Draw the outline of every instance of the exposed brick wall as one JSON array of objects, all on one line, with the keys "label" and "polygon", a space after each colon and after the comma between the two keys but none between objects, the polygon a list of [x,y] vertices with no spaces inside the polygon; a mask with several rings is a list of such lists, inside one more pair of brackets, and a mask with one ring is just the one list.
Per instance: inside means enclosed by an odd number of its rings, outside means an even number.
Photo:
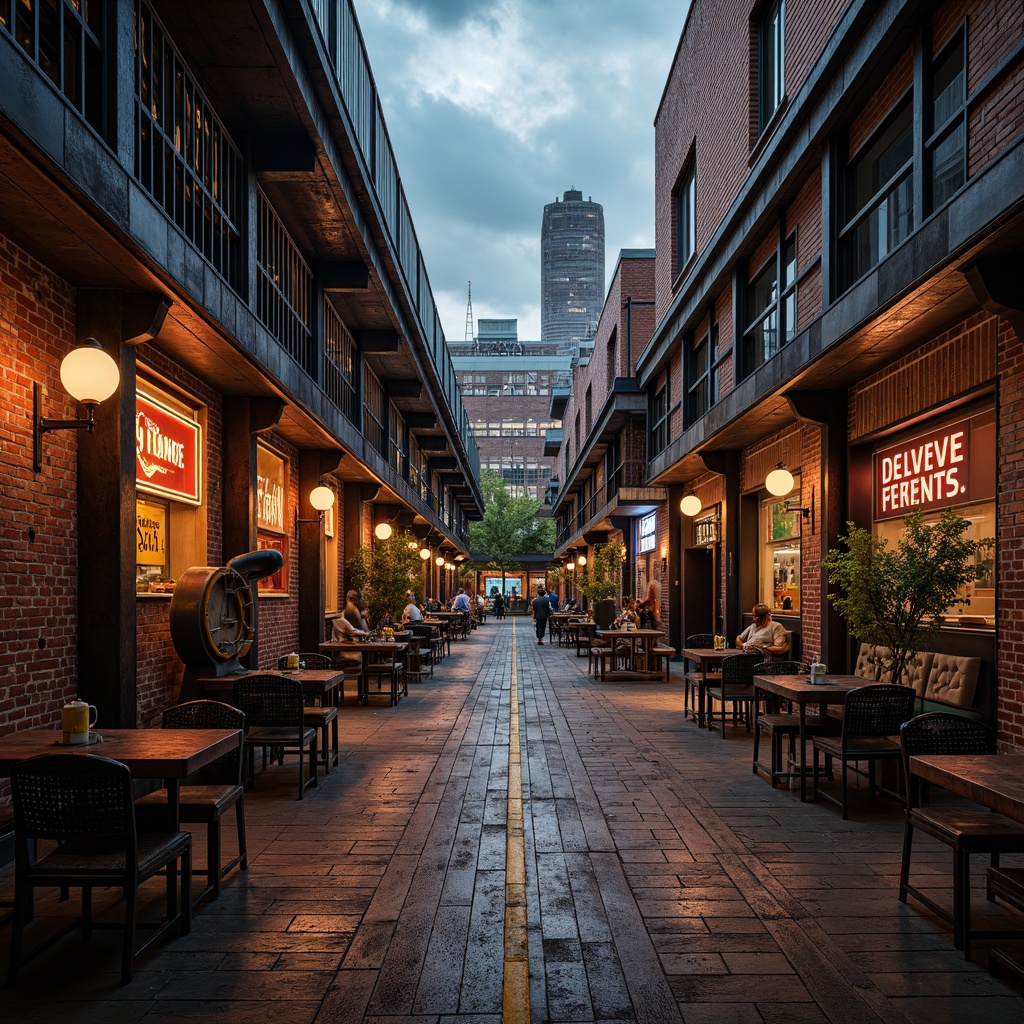
[{"label": "exposed brick wall", "polygon": [[998,726],[1001,749],[1024,752],[1024,637],[1019,626],[1024,619],[1024,455],[1024,344],[1007,322],[1000,320],[997,333],[997,359],[999,370],[999,423],[996,464],[997,478],[997,534],[999,538],[997,574],[998,601],[997,638]]},{"label": "exposed brick wall", "polygon": [[800,431],[801,468],[800,477],[800,506],[809,509],[814,501],[816,518],[815,529],[812,534],[809,522],[804,519],[801,535],[801,593],[800,660],[810,661],[820,659],[822,647],[821,624],[821,611],[824,599],[821,576],[820,563],[824,553],[821,527],[822,461],[823,430],[814,424],[803,424]]},{"label": "exposed brick wall", "polygon": [[[32,465],[33,380],[45,386],[44,413],[49,418],[75,418],[80,414],[59,381],[59,362],[75,345],[75,289],[0,234],[0,372],[5,400],[0,406],[0,487],[4,508],[0,526],[0,735],[36,727],[57,727],[63,703],[77,695],[77,588],[78,532],[76,489],[77,431],[56,431],[45,434],[43,471],[35,475]],[[0,783],[0,801],[8,794],[7,783]]]},{"label": "exposed brick wall", "polygon": [[[694,0],[655,122],[656,169],[655,208],[657,310],[659,321],[674,297],[675,266],[673,193],[692,148],[695,153],[696,204],[696,242],[698,252],[706,245],[748,173],[752,135],[752,108],[756,100],[756,73],[751,63],[757,50],[752,45],[751,17],[756,18],[760,6],[745,0]],[[846,0],[789,0],[786,6],[785,92],[789,98],[797,93],[846,5]]]},{"label": "exposed brick wall", "polygon": [[996,374],[996,339],[1000,320],[991,314],[980,312],[951,328],[889,366],[861,381],[850,390],[849,423],[848,437],[851,441],[909,418],[924,409],[932,408],[973,388],[993,380]]}]

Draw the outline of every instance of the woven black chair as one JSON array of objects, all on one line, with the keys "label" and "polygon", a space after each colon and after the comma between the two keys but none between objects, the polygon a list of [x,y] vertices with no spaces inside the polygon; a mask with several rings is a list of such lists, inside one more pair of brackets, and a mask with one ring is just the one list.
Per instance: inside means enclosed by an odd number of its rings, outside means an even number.
[{"label": "woven black chair", "polygon": [[391,705],[398,705],[401,696],[407,693],[404,659],[396,644],[393,650],[369,650],[363,654],[364,662],[363,675],[366,688],[365,696],[368,703],[369,695],[369,679],[377,679],[377,691],[380,692],[382,685],[386,680]]},{"label": "woven black chair", "polygon": [[410,658],[412,663],[408,667],[407,672],[410,679],[414,678],[419,682],[426,673],[425,667],[429,667],[429,675],[433,675],[434,660],[431,640],[433,629],[428,625],[423,623],[411,622],[406,624],[406,631],[411,638],[410,647]]},{"label": "woven black chair", "polygon": [[[916,694],[912,688],[886,684],[874,684],[850,690],[846,695],[840,736],[813,736],[813,788],[815,799],[819,796],[840,806],[844,820],[848,819],[848,770],[858,762],[867,762],[868,792],[875,792],[875,763],[884,760],[900,761],[900,749],[898,737],[901,726],[913,716]],[[838,800],[831,794],[819,788],[819,752],[825,754],[827,770],[837,758],[841,765],[841,796]]]},{"label": "woven black chair", "polygon": [[[107,758],[74,754],[53,754],[31,759],[13,767],[11,777],[15,823],[15,902],[7,984],[16,984],[20,965],[81,924],[86,942],[98,926],[92,920],[92,888],[113,887],[123,890],[125,905],[121,984],[129,984],[133,975],[134,958],[167,930],[189,933],[191,920],[191,835],[187,832],[136,833],[131,775],[127,766]],[[81,888],[82,916],[22,958],[25,924],[31,920],[35,888]],[[166,886],[166,916],[145,943],[135,947],[139,885],[165,868],[169,871]],[[56,848],[38,856],[36,843],[41,840],[56,841]],[[176,886],[180,866],[180,897]]]},{"label": "woven black chair", "polygon": [[[235,680],[235,703],[246,715],[246,732],[244,742],[247,758],[248,786],[255,785],[254,755],[256,747],[262,749],[266,768],[267,750],[275,751],[280,758],[289,753],[298,753],[298,797],[302,799],[305,787],[317,785],[317,728],[306,724],[303,691],[300,681],[267,675],[255,675]],[[303,757],[307,747],[309,751],[309,779],[304,778]]]},{"label": "woven black chair", "polygon": [[[207,886],[192,900],[195,906],[209,894],[216,900],[220,895],[223,878],[236,866],[247,871],[247,855],[242,778],[245,716],[240,709],[216,701],[198,700],[166,709],[162,717],[162,727],[180,729],[238,729],[239,734],[237,747],[200,771],[197,777],[179,788],[180,820],[184,823],[206,824],[207,828],[207,866],[205,870],[193,868],[193,874],[206,876]],[[167,791],[162,789],[135,800],[136,817],[140,830],[159,829],[167,814]],[[221,865],[221,818],[233,806],[235,810],[238,855]]]},{"label": "woven black chair", "polygon": [[726,726],[726,705],[731,705],[733,722],[737,722],[742,718],[749,733],[751,726],[751,707],[754,703],[755,693],[753,685],[754,667],[762,663],[761,655],[738,653],[724,658],[722,662],[722,673],[719,679],[706,687],[706,697],[708,701],[708,727],[714,729],[713,701],[721,705],[721,731],[724,739]]},{"label": "woven black chair", "polygon": [[[906,784],[906,815],[898,899],[905,904],[909,895],[952,925],[955,947],[963,949],[965,959],[970,959],[971,937],[1006,937],[1020,932],[972,931],[970,925],[970,856],[976,853],[989,854],[991,868],[999,868],[1000,853],[1024,853],[1024,827],[1003,815],[979,807],[956,802],[922,805],[919,779],[909,775],[909,758],[918,755],[950,754],[955,755],[992,754],[996,752],[995,736],[990,728],[981,722],[951,713],[929,713],[907,721],[899,732]],[[951,847],[953,855],[953,890],[952,913],[910,882],[913,829],[918,829]],[[990,883],[987,892],[989,900],[1000,891]]]},{"label": "woven black chair", "polygon": [[[699,668],[695,668],[684,673],[684,718],[690,717],[697,722],[699,711],[698,704],[701,686],[703,681]],[[692,649],[710,649],[714,647],[714,634],[694,634],[686,638],[685,647]],[[713,675],[716,680],[720,677],[720,673],[716,671]],[[708,678],[712,679],[712,673],[708,673]],[[691,708],[691,696],[694,703]]]},{"label": "woven black chair", "polygon": [[[304,715],[305,723],[317,729],[319,734],[320,763],[324,769],[325,774],[329,774],[332,763],[337,766],[339,755],[339,714],[336,706],[326,705],[315,705],[313,697],[308,695],[303,698],[306,709]],[[300,661],[308,669],[331,670],[334,666],[330,656],[317,652],[301,653],[297,654]],[[289,656],[282,656],[278,661],[278,671],[287,671]],[[344,697],[343,683],[340,688],[340,698]]]}]

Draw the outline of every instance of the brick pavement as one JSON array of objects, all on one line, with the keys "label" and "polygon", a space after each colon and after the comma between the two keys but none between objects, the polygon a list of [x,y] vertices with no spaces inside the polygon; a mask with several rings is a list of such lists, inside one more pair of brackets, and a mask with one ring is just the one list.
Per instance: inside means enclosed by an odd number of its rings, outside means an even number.
[{"label": "brick pavement", "polygon": [[[532,1021],[617,1021],[752,1024],[756,1022],[1023,1022],[1024,998],[983,970],[984,944],[969,964],[952,947],[947,926],[895,898],[902,826],[897,803],[855,792],[849,823],[830,805],[800,804],[795,791],[773,789],[750,772],[751,739],[736,729],[725,740],[682,720],[679,681],[595,683],[572,651],[534,644],[531,621],[510,619],[478,629],[396,707],[345,703],[340,766],[301,802],[294,799],[294,765],[262,772],[247,800],[250,871],[231,875],[220,900],[201,909],[190,933],[141,957],[131,986],[117,988],[116,933],[101,933],[87,946],[72,937],[27,967],[16,989],[0,990],[0,1019],[6,1022],[166,1024],[188,1020],[398,1024],[496,1024],[502,1017],[503,976],[518,946],[506,940],[506,905],[525,904]],[[515,842],[505,840],[520,775],[525,891],[516,887]],[[946,891],[949,853],[922,840],[914,858]],[[521,758],[508,758],[514,633]],[[45,897],[35,929],[43,930],[72,909]],[[5,960],[10,925],[0,928],[0,956]],[[10,890],[9,872],[0,877],[0,893]]]}]

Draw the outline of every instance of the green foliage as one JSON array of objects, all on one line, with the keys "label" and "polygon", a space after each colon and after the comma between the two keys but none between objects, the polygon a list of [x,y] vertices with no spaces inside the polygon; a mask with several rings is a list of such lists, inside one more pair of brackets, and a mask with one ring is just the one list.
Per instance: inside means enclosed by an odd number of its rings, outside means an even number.
[{"label": "green foliage", "polygon": [[621,585],[622,567],[626,552],[625,546],[620,541],[610,541],[596,549],[591,564],[576,574],[575,584],[578,590],[592,602],[597,602],[621,596]]},{"label": "green foliage", "polygon": [[490,555],[488,568],[504,573],[516,573],[521,569],[516,556],[549,552],[553,552],[555,541],[555,520],[536,518],[542,503],[527,496],[512,497],[500,473],[485,468],[481,474],[481,488],[485,501],[484,520],[469,524],[469,545],[471,551]]},{"label": "green foliage", "polygon": [[921,511],[904,516],[904,532],[894,551],[865,529],[848,522],[847,536],[839,538],[842,548],[831,549],[822,563],[831,585],[840,589],[828,595],[837,611],[845,618],[853,635],[864,643],[885,646],[891,651],[882,666],[890,681],[902,680],[904,669],[915,663],[917,653],[928,648],[944,621],[944,611],[955,602],[968,603],[962,590],[976,579],[975,554],[992,541],[973,541],[964,536],[970,522],[947,509],[933,525],[925,525]]},{"label": "green foliage", "polygon": [[348,577],[353,587],[362,590],[367,602],[368,619],[375,626],[385,613],[397,622],[406,604],[405,592],[414,588],[421,575],[421,560],[418,553],[419,543],[411,549],[412,536],[404,531],[396,531],[386,540],[376,540],[371,547],[360,547],[347,564]]}]

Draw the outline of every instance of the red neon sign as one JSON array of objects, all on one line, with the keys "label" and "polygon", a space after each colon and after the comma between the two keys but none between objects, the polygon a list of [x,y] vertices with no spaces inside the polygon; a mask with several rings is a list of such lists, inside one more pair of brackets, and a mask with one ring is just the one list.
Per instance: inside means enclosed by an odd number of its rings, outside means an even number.
[{"label": "red neon sign", "polygon": [[200,505],[200,428],[198,424],[138,393],[136,399],[136,483],[140,490],[193,504]]}]

